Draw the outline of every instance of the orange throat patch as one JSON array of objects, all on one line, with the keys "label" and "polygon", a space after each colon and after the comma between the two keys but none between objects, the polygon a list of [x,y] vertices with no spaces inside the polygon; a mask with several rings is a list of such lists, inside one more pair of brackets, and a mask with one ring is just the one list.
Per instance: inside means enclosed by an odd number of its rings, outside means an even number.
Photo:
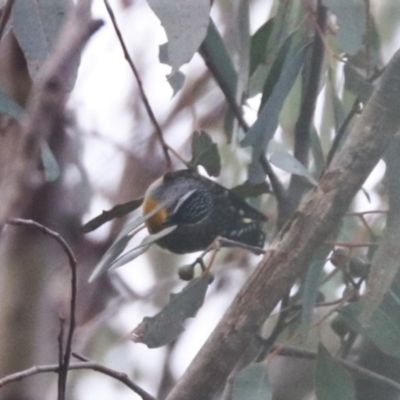
[{"label": "orange throat patch", "polygon": [[[144,222],[145,224],[149,232],[149,233],[153,234],[158,232],[164,229],[164,224],[166,219],[168,215],[167,209],[164,207]],[[159,205],[158,201],[152,198],[148,198],[143,202],[142,209],[143,215],[150,213],[153,209]]]}]

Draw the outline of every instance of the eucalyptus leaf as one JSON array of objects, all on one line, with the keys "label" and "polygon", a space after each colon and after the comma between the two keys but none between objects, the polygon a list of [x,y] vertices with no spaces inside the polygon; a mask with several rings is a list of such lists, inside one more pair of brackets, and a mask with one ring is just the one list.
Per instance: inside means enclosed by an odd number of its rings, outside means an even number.
[{"label": "eucalyptus leaf", "polygon": [[160,20],[166,32],[168,40],[168,61],[172,68],[172,73],[175,73],[181,66],[189,61],[198,49],[206,36],[209,23],[210,4],[209,0],[197,0],[193,1],[181,0],[147,0],[150,7]]},{"label": "eucalyptus leaf", "polygon": [[222,38],[214,22],[211,19],[208,29],[206,37],[200,48],[200,53],[208,67],[214,76],[218,76],[217,81],[226,98],[235,103],[236,100],[237,74],[231,58]]},{"label": "eucalyptus leaf", "polygon": [[[19,0],[14,3],[12,10],[12,17],[11,22],[13,31],[24,55],[28,65],[29,74],[34,82],[37,82],[40,70],[43,64],[52,52],[56,43],[61,28],[65,21],[67,13],[72,3],[70,0]],[[76,72],[67,86],[71,90],[76,77]],[[76,63],[76,70],[77,72],[78,63]]]},{"label": "eucalyptus leaf", "polygon": [[248,366],[238,373],[235,378],[232,390],[232,400],[245,400],[249,399],[254,400],[272,400],[272,393],[268,378],[266,363],[262,362],[258,363],[255,363]]},{"label": "eucalyptus leaf", "polygon": [[277,167],[289,173],[302,176],[308,180],[312,185],[316,186],[319,184],[316,180],[308,170],[294,157],[290,153],[283,151],[277,151],[270,156],[270,162]]},{"label": "eucalyptus leaf", "polygon": [[400,137],[394,137],[385,154],[386,168],[386,180],[389,210],[387,215],[386,226],[381,237],[379,246],[376,251],[372,260],[367,286],[367,292],[362,302],[364,306],[362,318],[362,324],[366,326],[371,315],[384,299],[400,270],[400,249],[399,245],[400,227],[400,176],[399,172],[400,164],[399,154],[400,150]]},{"label": "eucalyptus leaf", "polygon": [[103,211],[100,215],[94,218],[83,225],[82,230],[85,233],[91,232],[99,227],[105,223],[110,221],[116,218],[120,218],[126,215],[140,207],[143,202],[143,198],[138,198],[125,203],[116,205],[111,209],[107,211]]},{"label": "eucalyptus leaf", "polygon": [[274,17],[262,25],[255,33],[251,38],[250,59],[250,75],[253,75],[257,68],[260,64],[265,63],[266,59],[267,51],[267,47],[268,41],[271,35],[274,25]]},{"label": "eucalyptus leaf", "polygon": [[221,170],[221,162],[220,157],[217,146],[212,140],[210,136],[204,131],[194,132],[192,140],[192,159],[189,164],[193,167],[200,165],[204,167],[209,175],[215,177],[219,175]]},{"label": "eucalyptus leaf", "polygon": [[325,260],[319,260],[317,259],[308,267],[303,286],[302,291],[302,311],[301,328],[302,334],[306,337],[312,322],[313,313],[316,301],[319,291],[323,274],[323,269],[326,262]]},{"label": "eucalyptus leaf", "polygon": [[354,383],[348,371],[338,362],[333,358],[321,343],[318,350],[315,380],[316,388],[316,393],[318,400],[356,400],[356,392]]},{"label": "eucalyptus leaf", "polygon": [[278,126],[279,116],[285,100],[294,84],[304,62],[306,51],[309,45],[308,43],[304,43],[304,39],[299,38],[291,43],[289,52],[286,57],[282,70],[270,96],[262,108],[256,121],[249,130],[240,144],[244,147],[250,146],[253,148],[251,163],[249,167],[249,180],[253,183],[257,183],[263,180],[264,173],[259,162],[259,158],[264,155],[269,142],[273,136]]},{"label": "eucalyptus leaf", "polygon": [[363,325],[361,319],[363,308],[362,303],[358,302],[349,304],[339,310],[340,313],[345,319],[351,328],[357,333],[367,338],[371,341],[383,352],[392,357],[400,357],[400,317],[397,311],[400,307],[396,300],[397,296],[393,296],[392,300],[388,299],[379,308],[375,309],[369,318],[367,325]]},{"label": "eucalyptus leaf", "polygon": [[182,291],[177,294],[171,294],[169,303],[156,315],[152,317],[145,317],[141,323],[131,332],[130,336],[133,341],[146,344],[150,348],[155,348],[160,347],[169,343],[176,339],[179,334],[184,330],[183,324],[186,319],[194,317],[204,301],[205,296],[211,277],[207,274],[204,275],[191,281]]}]

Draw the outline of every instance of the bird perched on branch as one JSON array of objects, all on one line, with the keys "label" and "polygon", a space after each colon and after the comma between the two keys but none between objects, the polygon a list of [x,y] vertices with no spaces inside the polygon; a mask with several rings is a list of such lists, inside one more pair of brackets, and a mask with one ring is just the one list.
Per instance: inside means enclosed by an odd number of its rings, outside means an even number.
[{"label": "bird perched on branch", "polygon": [[232,191],[190,170],[180,170],[169,172],[151,184],[145,194],[142,209],[144,215],[154,212],[155,207],[160,209],[144,222],[151,234],[155,234],[171,226],[177,226],[174,230],[156,241],[159,246],[178,254],[189,253],[206,249],[217,237],[221,237],[251,246],[263,248],[265,240],[265,234],[262,229],[263,223],[267,221],[266,216],[248,204],[242,198]]}]

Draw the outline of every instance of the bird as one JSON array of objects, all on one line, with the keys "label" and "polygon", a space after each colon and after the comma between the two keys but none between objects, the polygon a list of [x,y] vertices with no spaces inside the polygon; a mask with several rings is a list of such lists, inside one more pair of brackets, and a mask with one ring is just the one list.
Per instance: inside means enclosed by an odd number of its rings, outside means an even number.
[{"label": "bird", "polygon": [[145,193],[142,208],[143,215],[152,215],[144,222],[149,234],[156,234],[167,228],[175,226],[173,230],[156,241],[157,245],[176,254],[185,254],[205,250],[219,237],[231,240],[235,242],[254,247],[263,248],[265,241],[265,234],[262,228],[267,219],[265,215],[247,203],[244,199],[234,192],[192,170],[186,169],[168,172],[149,186]]}]

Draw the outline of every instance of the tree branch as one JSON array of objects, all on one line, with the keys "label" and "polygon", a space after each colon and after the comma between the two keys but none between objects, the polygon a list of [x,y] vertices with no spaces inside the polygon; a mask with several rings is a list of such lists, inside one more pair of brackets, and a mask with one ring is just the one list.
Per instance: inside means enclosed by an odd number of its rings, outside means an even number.
[{"label": "tree branch", "polygon": [[390,141],[400,128],[400,50],[395,55],[389,64],[378,87],[367,104],[361,117],[355,125],[341,151],[334,158],[309,199],[284,226],[271,244],[267,253],[245,285],[235,299],[219,324],[178,383],[168,396],[167,400],[200,400],[212,397],[224,384],[228,376],[248,344],[258,332],[262,324],[282,297],[302,274],[315,252],[335,230],[346,212],[354,196],[382,156]]},{"label": "tree branch", "polygon": [[[149,394],[132,381],[131,381],[126,373],[120,372],[109,368],[99,363],[91,361],[85,362],[73,363],[68,366],[69,370],[76,370],[87,369],[99,372],[119,381],[131,389],[140,396],[144,400],[155,400],[155,398]],[[25,370],[12,374],[0,379],[0,388],[10,383],[19,381],[25,378],[41,373],[54,372],[59,374],[59,366],[55,364],[51,365],[35,366]]]},{"label": "tree branch", "polygon": [[109,4],[108,0],[104,0],[104,3],[113,25],[115,31],[123,51],[124,56],[130,67],[133,73],[138,85],[140,96],[141,98],[147,113],[155,129],[157,136],[162,148],[167,165],[167,169],[172,170],[172,164],[171,159],[169,153],[169,147],[164,140],[163,133],[159,124],[152,109],[143,87],[143,85],[138,71],[131,57],[130,56],[120,30],[117,23],[115,16],[111,7]]}]

